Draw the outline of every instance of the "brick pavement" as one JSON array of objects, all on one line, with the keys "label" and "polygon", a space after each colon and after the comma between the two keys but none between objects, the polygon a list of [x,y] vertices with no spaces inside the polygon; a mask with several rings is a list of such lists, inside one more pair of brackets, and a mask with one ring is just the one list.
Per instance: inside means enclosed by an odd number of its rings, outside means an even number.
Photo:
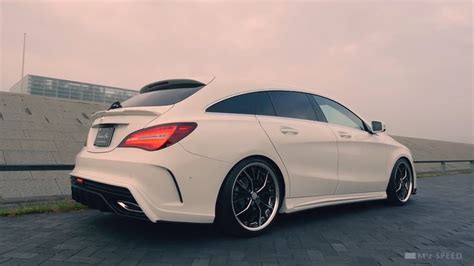
[{"label": "brick pavement", "polygon": [[[167,223],[156,224],[88,210],[57,214],[39,214],[0,218],[0,265],[28,264],[59,265],[96,264],[125,265],[328,265],[396,265],[405,264],[460,265],[474,265],[474,174],[454,176],[444,176],[419,179],[419,192],[405,207],[391,207],[380,201],[327,207],[289,215],[281,215],[270,232],[260,237],[248,239],[235,238],[220,234],[210,225]],[[418,257],[417,259],[404,259],[406,252]]]}]

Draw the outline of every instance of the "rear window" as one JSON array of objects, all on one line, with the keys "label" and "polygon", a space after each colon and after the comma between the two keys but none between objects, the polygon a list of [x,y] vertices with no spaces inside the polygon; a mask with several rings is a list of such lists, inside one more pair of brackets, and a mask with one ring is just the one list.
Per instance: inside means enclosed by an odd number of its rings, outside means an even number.
[{"label": "rear window", "polygon": [[153,91],[137,95],[121,103],[121,107],[130,107],[153,106],[161,106],[172,105],[184,100],[189,97],[202,88],[203,87],[197,87],[195,88],[186,88],[170,89]]}]

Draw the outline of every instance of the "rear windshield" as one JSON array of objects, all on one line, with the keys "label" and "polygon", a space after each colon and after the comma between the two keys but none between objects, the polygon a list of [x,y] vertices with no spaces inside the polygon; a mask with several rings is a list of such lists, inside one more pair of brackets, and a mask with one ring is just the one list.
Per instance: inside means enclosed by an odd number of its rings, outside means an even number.
[{"label": "rear windshield", "polygon": [[187,98],[202,88],[203,87],[198,87],[194,88],[182,88],[162,90],[154,91],[141,94],[135,96],[121,103],[121,107],[129,107],[152,106],[161,106],[172,105],[177,103]]}]

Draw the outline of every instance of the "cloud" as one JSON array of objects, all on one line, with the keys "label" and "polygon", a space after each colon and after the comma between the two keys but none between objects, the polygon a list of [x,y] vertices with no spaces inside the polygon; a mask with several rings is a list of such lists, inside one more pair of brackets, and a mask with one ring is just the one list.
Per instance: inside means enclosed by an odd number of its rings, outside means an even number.
[{"label": "cloud", "polygon": [[[152,81],[180,77],[216,77],[225,79],[261,82],[269,81],[294,87],[304,87],[341,100],[367,117],[385,120],[394,134],[461,141],[474,141],[473,123],[472,50],[472,2],[375,2],[371,1],[289,2],[162,2],[10,2],[2,1],[1,6],[1,89],[6,90],[20,77],[22,34],[28,32],[26,72],[30,73],[128,88],[137,89]],[[466,131],[466,123],[472,124]]]}]

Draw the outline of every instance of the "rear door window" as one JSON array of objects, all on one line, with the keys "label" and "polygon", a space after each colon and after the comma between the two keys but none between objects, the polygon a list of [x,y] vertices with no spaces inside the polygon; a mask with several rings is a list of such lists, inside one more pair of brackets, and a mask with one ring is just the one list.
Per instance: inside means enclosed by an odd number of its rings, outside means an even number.
[{"label": "rear door window", "polygon": [[306,93],[283,91],[271,91],[267,93],[269,93],[271,101],[273,104],[277,116],[284,117],[301,119],[310,120],[318,120],[314,109]]},{"label": "rear door window", "polygon": [[271,116],[275,115],[273,108],[266,92],[255,92],[253,93],[249,93],[233,97],[230,98],[217,103],[207,108],[206,112],[229,113],[241,114],[262,115],[267,115]]},{"label": "rear door window", "polygon": [[161,106],[172,105],[184,100],[192,95],[203,87],[196,87],[194,88],[182,88],[161,90],[153,91],[140,94],[133,97],[121,103],[122,107],[130,107],[153,106]]}]

